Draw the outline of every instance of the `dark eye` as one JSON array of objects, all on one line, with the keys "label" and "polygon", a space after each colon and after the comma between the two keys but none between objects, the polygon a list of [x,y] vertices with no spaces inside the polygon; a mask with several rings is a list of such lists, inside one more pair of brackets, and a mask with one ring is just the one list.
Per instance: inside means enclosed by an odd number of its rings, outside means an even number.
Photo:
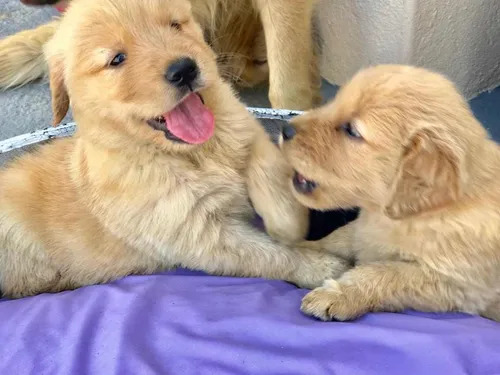
[{"label": "dark eye", "polygon": [[261,66],[267,64],[267,60],[263,59],[264,60],[255,59],[257,60],[253,60],[253,64],[259,66]]},{"label": "dark eye", "polygon": [[361,135],[355,127],[350,124],[352,123],[344,123],[339,129],[345,133],[345,134],[351,138],[359,139],[363,139]]},{"label": "dark eye", "polygon": [[111,61],[109,65],[112,66],[118,66],[125,62],[126,58],[126,54],[124,53],[118,53]]},{"label": "dark eye", "polygon": [[172,21],[170,25],[173,29],[180,30],[182,29],[180,28],[182,28],[180,23],[176,21]]}]

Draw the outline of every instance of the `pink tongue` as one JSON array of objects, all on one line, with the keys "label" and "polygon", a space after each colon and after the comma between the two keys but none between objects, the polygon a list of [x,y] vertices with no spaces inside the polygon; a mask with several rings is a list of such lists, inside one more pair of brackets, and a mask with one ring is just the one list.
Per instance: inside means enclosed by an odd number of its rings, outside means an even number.
[{"label": "pink tongue", "polygon": [[194,144],[200,144],[205,142],[213,136],[215,126],[213,114],[206,108],[197,94],[192,93],[171,111],[163,115],[166,121],[166,127],[173,135],[187,143]]}]

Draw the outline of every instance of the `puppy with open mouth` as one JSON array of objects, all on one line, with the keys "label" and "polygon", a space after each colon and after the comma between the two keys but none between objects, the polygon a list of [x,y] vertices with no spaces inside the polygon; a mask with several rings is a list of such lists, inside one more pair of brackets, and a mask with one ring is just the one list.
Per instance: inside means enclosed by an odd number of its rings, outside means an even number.
[{"label": "puppy with open mouth", "polygon": [[0,288],[5,295],[15,297],[58,291],[106,281],[134,273],[147,273],[176,266],[202,270],[215,274],[250,276],[284,279],[305,287],[319,286],[325,278],[336,277],[346,269],[346,263],[335,256],[297,246],[285,246],[253,228],[250,223],[253,213],[249,197],[272,235],[292,240],[302,238],[307,230],[307,212],[293,197],[286,183],[292,172],[258,123],[250,115],[218,73],[214,53],[204,41],[201,28],[194,22],[188,0],[162,0],[96,1],[74,0],[68,8],[54,37],[47,46],[46,54],[50,69],[50,84],[53,101],[54,123],[60,123],[71,104],[78,130],[74,137],[54,141],[16,160],[0,173]]},{"label": "puppy with open mouth", "polygon": [[308,294],[303,300],[302,311],[324,320],[350,320],[370,311],[399,311],[406,308],[428,311],[460,311],[477,314],[500,321],[500,149],[475,118],[466,102],[451,82],[438,74],[410,66],[384,65],[361,71],[341,89],[333,102],[293,120],[292,124],[283,129],[281,147],[285,156],[296,172],[290,179],[296,198],[306,206],[321,210],[361,207],[359,218],[319,241],[306,244],[353,260],[356,266],[338,278],[326,281],[324,285]]}]

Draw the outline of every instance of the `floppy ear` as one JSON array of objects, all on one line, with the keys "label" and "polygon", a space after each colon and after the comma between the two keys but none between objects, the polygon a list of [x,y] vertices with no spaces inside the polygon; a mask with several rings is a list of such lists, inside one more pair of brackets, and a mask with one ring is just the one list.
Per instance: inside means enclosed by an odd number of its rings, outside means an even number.
[{"label": "floppy ear", "polygon": [[64,62],[62,54],[56,54],[48,57],[50,89],[52,98],[53,126],[57,126],[63,119],[68,111],[70,102],[64,80]]},{"label": "floppy ear", "polygon": [[420,130],[411,137],[409,143],[404,150],[392,188],[391,196],[385,207],[385,212],[390,218],[397,219],[445,206],[457,200],[461,193],[465,176],[465,172],[463,167],[465,150],[451,137],[443,133],[443,129],[425,128]]}]

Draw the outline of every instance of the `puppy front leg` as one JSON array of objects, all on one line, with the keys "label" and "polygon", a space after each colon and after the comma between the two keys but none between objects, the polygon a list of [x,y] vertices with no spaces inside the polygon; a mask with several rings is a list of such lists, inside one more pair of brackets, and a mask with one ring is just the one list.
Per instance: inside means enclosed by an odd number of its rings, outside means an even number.
[{"label": "puppy front leg", "polygon": [[323,99],[321,93],[322,80],[321,73],[319,67],[319,59],[320,57],[318,49],[313,47],[313,54],[312,61],[310,65],[311,86],[312,98],[312,103],[313,107],[317,107],[317,106],[321,105]]},{"label": "puppy front leg", "polygon": [[307,294],[303,299],[301,308],[304,313],[314,316],[323,320],[352,320],[370,311],[400,311],[407,308],[431,312],[448,311],[457,309],[456,300],[460,299],[460,291],[440,275],[430,270],[423,269],[421,265],[415,263],[397,262],[380,263],[358,266],[347,272],[338,279],[326,281],[324,285]]},{"label": "puppy front leg", "polygon": [[201,245],[199,249],[193,249],[188,252],[184,251],[179,254],[182,258],[181,264],[189,268],[200,269],[213,274],[234,276],[257,277],[285,280],[306,288],[311,288],[321,285],[325,279],[340,276],[347,268],[347,263],[333,255],[299,247],[289,248],[272,240],[269,236],[256,230],[243,221],[232,220],[223,225],[220,229],[218,241],[212,246],[208,247]]},{"label": "puppy front leg", "polygon": [[303,206],[293,197],[290,185],[293,173],[292,169],[286,162],[278,148],[270,141],[268,136],[262,129],[258,129],[258,133],[253,148],[247,175],[247,184],[250,198],[256,211],[263,219],[267,233],[283,243],[293,243],[303,240],[307,235],[309,224],[309,210]]},{"label": "puppy front leg", "polygon": [[302,110],[311,108],[313,103],[312,79],[314,75],[311,71],[311,66],[316,62],[313,55],[312,28],[313,0],[295,0],[291,2],[287,0],[256,0],[264,30],[267,52],[267,56],[270,73],[269,84],[269,98],[273,107]]}]

